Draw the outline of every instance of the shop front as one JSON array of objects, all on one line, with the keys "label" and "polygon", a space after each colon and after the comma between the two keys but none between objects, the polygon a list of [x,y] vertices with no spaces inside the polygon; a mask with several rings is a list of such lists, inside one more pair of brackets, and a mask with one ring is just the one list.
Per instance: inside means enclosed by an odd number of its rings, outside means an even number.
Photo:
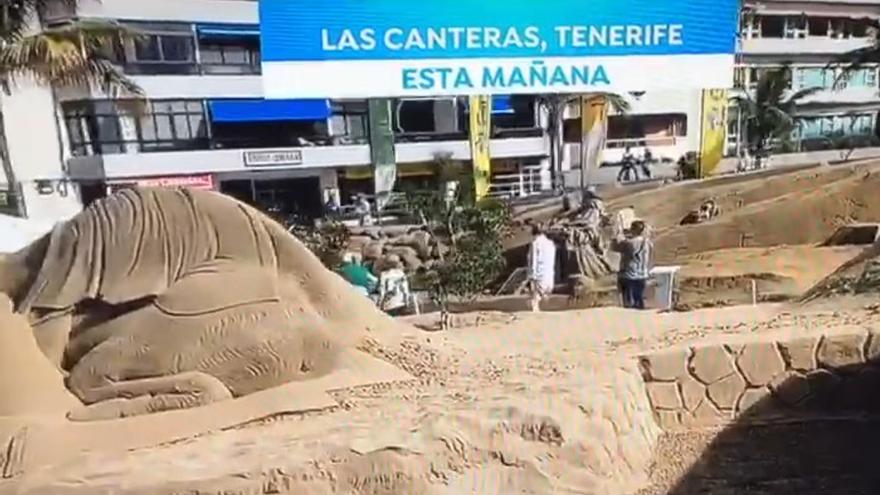
[{"label": "shop front", "polygon": [[133,187],[150,188],[185,188],[201,190],[215,190],[215,183],[213,174],[204,174],[200,175],[184,175],[176,176],[146,177],[108,181],[108,188],[110,193],[114,192],[120,189]]}]

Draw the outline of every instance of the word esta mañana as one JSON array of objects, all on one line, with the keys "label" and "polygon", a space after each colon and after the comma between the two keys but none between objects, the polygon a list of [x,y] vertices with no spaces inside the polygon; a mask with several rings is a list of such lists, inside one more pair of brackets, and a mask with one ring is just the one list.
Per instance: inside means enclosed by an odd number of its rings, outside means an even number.
[{"label": "word esta ma\u00f1ana", "polygon": [[486,88],[551,88],[591,86],[607,86],[612,84],[604,65],[589,66],[585,65],[549,65],[537,60],[526,66],[500,67],[486,66],[477,71],[473,71],[466,67],[447,67],[403,68],[402,73],[402,85],[404,90],[416,90]]}]

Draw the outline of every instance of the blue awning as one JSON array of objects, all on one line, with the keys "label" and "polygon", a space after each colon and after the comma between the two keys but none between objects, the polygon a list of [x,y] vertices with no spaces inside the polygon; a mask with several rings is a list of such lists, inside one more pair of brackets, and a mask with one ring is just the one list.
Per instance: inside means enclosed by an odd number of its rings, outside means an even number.
[{"label": "blue awning", "polygon": [[248,122],[297,121],[320,120],[327,120],[331,114],[330,100],[291,100],[231,99],[229,100],[209,100],[208,104],[212,121],[221,123]]},{"label": "blue awning", "polygon": [[260,33],[259,25],[245,24],[239,24],[211,23],[209,24],[197,24],[196,26],[199,37],[205,38],[230,37],[236,38],[247,37],[258,37]]},{"label": "blue awning", "polygon": [[492,97],[492,114],[514,113],[514,111],[510,95],[497,95]]},{"label": "blue awning", "polygon": [[[492,97],[492,107],[491,114],[507,114],[514,113],[511,97],[510,95],[496,95]],[[466,111],[470,112],[469,111],[469,107],[466,107]]]}]

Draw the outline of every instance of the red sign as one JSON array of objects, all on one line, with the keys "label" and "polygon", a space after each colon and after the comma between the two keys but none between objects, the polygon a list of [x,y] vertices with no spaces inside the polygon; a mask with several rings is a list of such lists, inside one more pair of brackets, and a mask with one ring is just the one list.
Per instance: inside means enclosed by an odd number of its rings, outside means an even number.
[{"label": "red sign", "polygon": [[127,185],[141,187],[184,187],[193,189],[214,190],[214,177],[209,173],[204,175],[174,176],[160,177],[140,178],[127,181],[120,181],[115,185]]}]

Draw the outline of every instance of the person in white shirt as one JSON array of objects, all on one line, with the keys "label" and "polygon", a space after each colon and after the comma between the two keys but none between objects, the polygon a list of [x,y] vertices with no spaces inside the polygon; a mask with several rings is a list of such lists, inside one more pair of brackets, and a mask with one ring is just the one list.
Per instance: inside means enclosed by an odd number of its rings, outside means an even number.
[{"label": "person in white shirt", "polygon": [[541,226],[537,225],[532,228],[534,239],[530,246],[528,258],[528,270],[532,312],[540,311],[540,301],[553,292],[555,283],[556,245],[545,234]]}]

